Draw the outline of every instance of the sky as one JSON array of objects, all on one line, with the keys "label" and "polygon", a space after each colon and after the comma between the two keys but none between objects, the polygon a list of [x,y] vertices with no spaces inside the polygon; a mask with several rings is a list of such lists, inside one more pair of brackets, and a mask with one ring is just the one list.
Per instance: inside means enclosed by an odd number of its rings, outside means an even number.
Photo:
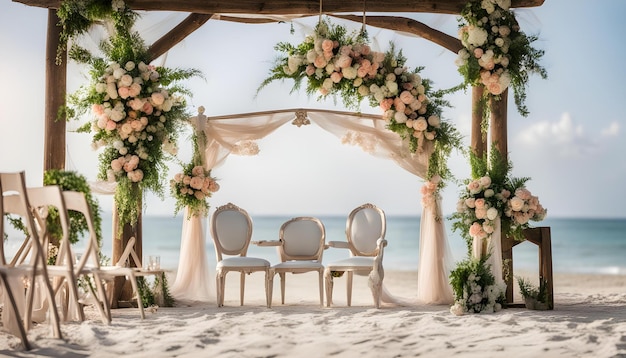
[{"label": "sky", "polygon": [[[540,37],[534,46],[545,51],[541,64],[548,71],[548,80],[531,76],[527,92],[528,117],[519,116],[510,93],[508,113],[508,145],[513,177],[529,177],[528,188],[548,210],[548,217],[626,217],[626,146],[625,119],[626,49],[621,38],[626,32],[626,1],[556,0],[546,0],[543,6],[516,11],[523,32]],[[213,170],[222,188],[209,200],[212,208],[231,202],[246,209],[252,215],[346,215],[355,207],[366,202],[377,204],[389,215],[417,215],[421,214],[420,191],[422,180],[388,160],[370,156],[357,148],[342,144],[338,138],[314,125],[298,127],[287,124],[260,142],[260,154],[253,157],[230,156],[223,165]],[[188,106],[192,114],[203,105],[208,116],[302,107],[345,110],[330,100],[321,103],[303,93],[290,93],[292,82],[274,83],[256,93],[277,55],[272,47],[283,40],[297,45],[314,26],[317,16],[294,22],[295,35],[287,23],[260,25],[242,24],[211,20],[155,62],[171,67],[200,69],[206,78],[191,79],[184,84],[193,94]],[[29,186],[41,185],[43,174],[45,79],[45,53],[47,10],[5,0],[0,0],[0,153],[0,171],[25,170]],[[390,42],[403,51],[409,67],[425,66],[422,76],[433,81],[435,88],[445,89],[463,81],[454,64],[456,55],[420,38],[368,26],[372,46],[379,51],[387,50]],[[67,133],[67,169],[76,171],[95,181],[98,152],[91,150],[89,134]],[[471,93],[460,92],[446,97],[454,107],[444,109],[443,118],[454,124],[464,137],[465,146],[470,144]],[[187,15],[178,13],[144,14],[137,26],[149,44]],[[397,14],[416,19],[455,37],[458,25],[456,15]],[[147,195],[144,215],[174,215],[174,200]],[[68,94],[87,84],[86,69],[70,62],[68,69]],[[443,192],[443,212],[450,215],[455,209],[460,187],[451,181]],[[460,181],[470,176],[469,163],[458,153],[453,153],[448,165]],[[189,143],[180,142],[180,158],[187,161],[191,152]],[[103,211],[111,211],[111,196],[98,196]],[[362,24],[331,21],[358,30]],[[381,113],[365,104],[360,109],[366,113]],[[173,162],[170,172],[171,177],[180,169]],[[67,129],[77,128],[81,123],[71,122]]]}]

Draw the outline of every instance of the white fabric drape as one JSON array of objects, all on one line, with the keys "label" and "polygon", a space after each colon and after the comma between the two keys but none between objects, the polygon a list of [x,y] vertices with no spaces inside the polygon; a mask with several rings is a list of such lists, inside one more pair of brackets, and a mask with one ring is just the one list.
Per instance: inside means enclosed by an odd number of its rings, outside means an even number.
[{"label": "white fabric drape", "polygon": [[[358,145],[366,152],[372,155],[393,160],[400,166],[411,173],[423,179],[427,179],[429,157],[433,148],[427,144],[422,152],[411,153],[398,135],[385,128],[385,123],[380,116],[322,110],[291,109],[291,110],[252,113],[208,118],[204,131],[206,136],[205,169],[212,169],[221,164],[230,154],[255,155],[259,151],[255,141],[265,137],[288,122],[298,125],[308,124],[308,120],[340,138],[344,144]],[[424,208],[421,220],[418,287],[418,302],[428,304],[442,304],[453,303],[452,292],[447,279],[453,263],[448,244],[439,201],[435,200],[434,204]],[[178,281],[192,280],[185,275],[196,275],[196,271],[183,274],[184,270],[182,266],[189,266],[192,259],[190,255],[196,255],[197,251],[181,250]],[[398,303],[407,301],[391,296],[386,290],[382,301],[390,303]],[[183,242],[189,239],[183,231]]]},{"label": "white fabric drape", "polygon": [[498,215],[494,221],[494,231],[487,240],[487,248],[486,246],[487,253],[483,252],[483,239],[474,238],[472,244],[472,254],[474,258],[479,258],[486,253],[490,255],[486,261],[486,264],[490,265],[490,269],[495,279],[495,284],[501,286],[506,286],[502,275],[503,271],[502,253],[501,234],[501,219]]},{"label": "white fabric drape", "polygon": [[423,206],[420,228],[420,246],[418,276],[418,292],[417,296],[419,302],[433,304],[453,304],[454,298],[451,285],[449,283],[449,275],[452,269],[453,261],[452,254],[448,243],[444,225],[440,202],[440,197],[436,196],[433,204]]},{"label": "white fabric drape", "polygon": [[180,303],[189,304],[196,302],[206,302],[215,300],[214,286],[214,275],[208,264],[205,247],[205,227],[206,217],[195,215],[189,215],[189,211],[186,207],[184,214],[184,218],[181,236],[181,243],[179,263],[175,280],[170,291],[172,296]]}]

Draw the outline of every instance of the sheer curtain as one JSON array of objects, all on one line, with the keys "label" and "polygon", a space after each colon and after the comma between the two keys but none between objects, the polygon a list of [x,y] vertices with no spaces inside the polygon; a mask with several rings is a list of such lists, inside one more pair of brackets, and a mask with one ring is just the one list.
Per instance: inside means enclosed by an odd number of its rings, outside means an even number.
[{"label": "sheer curtain", "polygon": [[[293,109],[289,110],[242,114],[208,118],[204,130],[206,137],[205,163],[207,169],[211,169],[223,162],[230,154],[247,155],[254,155],[259,152],[255,141],[268,135],[286,123],[291,122],[296,125],[305,125],[311,122],[334,134],[345,144],[358,145],[366,152],[376,156],[391,159],[404,169],[425,180],[427,179],[428,161],[432,148],[425,145],[424,151],[419,153],[411,153],[398,135],[385,128],[385,123],[380,116],[322,110]],[[417,299],[419,303],[434,304],[447,304],[453,302],[452,290],[448,282],[448,276],[453,264],[447,239],[439,199],[428,205],[424,205],[421,220]],[[179,266],[189,265],[190,256],[198,253],[181,248]],[[406,303],[407,301],[395,297],[385,290],[383,301],[394,303]],[[184,281],[197,272],[188,272],[180,267],[176,282]],[[183,236],[188,236],[183,225]],[[190,239],[183,237],[183,241]]]}]

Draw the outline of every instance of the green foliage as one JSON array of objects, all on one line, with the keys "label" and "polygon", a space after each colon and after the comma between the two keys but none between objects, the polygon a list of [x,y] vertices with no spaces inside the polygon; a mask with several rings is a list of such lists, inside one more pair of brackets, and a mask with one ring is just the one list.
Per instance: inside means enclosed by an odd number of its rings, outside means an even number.
[{"label": "green foliage", "polygon": [[[519,113],[523,116],[528,116],[529,112],[525,104],[528,80],[531,74],[537,74],[543,79],[547,79],[547,71],[539,63],[544,55],[544,51],[534,48],[533,43],[539,38],[534,35],[529,36],[522,32],[513,12],[508,8],[502,8],[500,2],[495,3],[478,0],[470,0],[464,7],[459,18],[460,36],[464,49],[460,51],[457,61],[458,69],[464,80],[464,86],[485,86],[484,98],[492,98],[499,100],[503,89],[500,85],[492,89],[489,84],[490,80],[485,79],[481,76],[495,75],[499,78],[505,76],[508,80],[500,80],[507,86],[511,86],[514,92],[515,103]],[[485,41],[480,44],[476,36],[471,36],[470,33],[476,34],[480,29],[484,30]],[[480,54],[477,58],[476,51]]]},{"label": "green foliage", "polygon": [[150,287],[148,282],[144,276],[137,277],[138,293],[140,295],[142,303],[145,308],[152,306],[156,304],[155,295]]},{"label": "green foliage", "polygon": [[547,303],[548,301],[547,281],[541,277],[538,287],[532,284],[528,279],[521,277],[517,277],[518,287],[519,285],[520,293],[524,299],[529,298],[534,299],[542,303]]},{"label": "green foliage", "polygon": [[[44,185],[58,185],[64,191],[75,191],[84,193],[88,204],[92,212],[92,217],[99,247],[101,247],[102,241],[101,223],[102,223],[100,206],[92,194],[88,182],[84,176],[74,171],[54,170],[45,171],[43,181]],[[81,236],[89,233],[89,229],[85,218],[82,214],[72,211],[69,212],[70,230],[69,239],[72,244],[78,243]],[[54,237],[61,238],[62,234],[60,224],[58,220],[58,212],[55,210],[50,210],[47,220],[48,229]]]},{"label": "green foliage", "polygon": [[[169,291],[168,281],[165,273],[164,272],[159,275],[156,275],[153,283],[151,287],[147,279],[142,276],[137,277],[138,288],[144,309],[155,305],[166,307],[174,307],[175,301]],[[158,302],[157,297],[162,298],[163,302]]]},{"label": "green foliage", "polygon": [[79,127],[78,132],[93,133],[93,145],[105,148],[99,155],[98,180],[117,182],[115,200],[120,223],[119,230],[126,224],[134,225],[142,209],[141,204],[144,192],[149,191],[163,199],[165,194],[165,179],[168,173],[167,161],[172,158],[163,147],[170,148],[174,147],[182,127],[182,120],[189,117],[184,96],[191,96],[190,92],[178,83],[183,80],[202,74],[196,69],[173,69],[148,65],[151,59],[143,39],[132,28],[138,15],[127,7],[123,1],[64,0],[58,13],[64,30],[62,37],[73,38],[87,30],[92,24],[104,22],[114,29],[110,37],[100,43],[99,49],[103,56],[97,56],[74,43],[68,56],[76,62],[87,65],[90,83],[68,96],[68,106],[63,110],[69,120],[78,119],[87,114],[93,114],[94,120]]},{"label": "green foliage", "polygon": [[[443,97],[450,91],[434,91],[432,81],[420,77],[422,66],[408,71],[406,64],[406,59],[401,50],[396,49],[394,43],[390,43],[388,51],[384,52],[373,52],[367,43],[367,34],[360,32],[349,33],[345,27],[334,25],[326,19],[318,23],[313,34],[307,36],[303,42],[297,45],[284,42],[278,43],[274,49],[282,54],[276,59],[269,76],[259,86],[257,93],[273,81],[290,79],[294,82],[291,92],[298,91],[306,80],[305,92],[310,96],[317,95],[318,100],[331,96],[335,102],[339,99],[345,107],[358,111],[362,102],[365,98],[372,107],[382,107],[386,128],[395,133],[403,140],[411,153],[419,153],[426,152],[430,154],[428,177],[440,176],[443,180],[453,177],[447,165],[447,160],[453,148],[461,149],[461,136],[451,124],[440,120],[443,108],[451,106]],[[445,185],[442,179],[440,187]]]},{"label": "green foliage", "polygon": [[479,259],[469,258],[458,263],[456,268],[450,273],[450,281],[455,299],[455,303],[461,306],[464,312],[479,313],[485,311],[491,312],[499,310],[497,305],[502,305],[506,301],[504,295],[503,288],[495,286],[495,278],[491,272],[490,267],[486,262],[489,256],[486,255]]}]

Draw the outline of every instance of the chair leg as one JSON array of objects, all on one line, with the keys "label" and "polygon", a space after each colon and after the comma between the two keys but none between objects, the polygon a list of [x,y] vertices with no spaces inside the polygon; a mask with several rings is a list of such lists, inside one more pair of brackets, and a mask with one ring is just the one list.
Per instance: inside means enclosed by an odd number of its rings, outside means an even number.
[{"label": "chair leg", "polygon": [[351,306],[352,290],[353,274],[355,273],[352,271],[348,271],[346,272],[347,276],[346,280],[347,296],[347,306],[349,307]]},{"label": "chair leg", "polygon": [[325,283],[326,299],[326,307],[330,307],[332,300],[333,282],[333,278],[330,270],[326,269],[324,272]]},{"label": "chair leg", "polygon": [[21,340],[25,350],[31,350],[31,346],[28,340],[25,328],[24,327],[17,304],[13,295],[11,287],[9,287],[9,283],[6,276],[1,276],[3,282],[5,287],[4,293],[8,296],[11,307],[15,315],[15,320],[19,330]]},{"label": "chair leg", "polygon": [[270,268],[266,268],[265,271],[265,282],[266,302],[267,308],[271,308],[271,303],[273,287],[270,287],[270,283],[271,281],[273,286],[273,279],[274,273]]},{"label": "chair leg", "polygon": [[273,297],[273,280],[276,273],[273,269],[268,270],[268,274],[266,282],[266,286],[267,304],[268,308],[271,308]]},{"label": "chair leg", "polygon": [[112,319],[111,316],[111,312],[106,293],[102,280],[99,275],[95,274],[94,273],[93,277],[96,284],[97,294],[98,295],[97,299],[98,309],[103,319],[103,323],[110,324]]},{"label": "chair leg", "polygon": [[245,277],[246,273],[242,271],[241,273],[240,280],[240,305],[243,306],[244,304],[244,300],[245,282]]},{"label": "chair leg", "polygon": [[323,307],[323,294],[324,290],[323,283],[323,270],[319,270],[318,272],[319,280],[319,291],[320,303],[320,307]]},{"label": "chair leg", "polygon": [[221,295],[222,295],[221,279],[220,280],[221,273],[218,271],[216,274],[216,301],[218,307],[221,307],[222,305]]},{"label": "chair leg", "polygon": [[137,302],[140,313],[141,318],[145,320],[145,314],[140,292],[139,291],[137,283],[137,279],[135,275],[131,273],[129,278],[128,276],[128,278],[131,282],[132,290],[136,293],[137,297]]},{"label": "chair leg", "polygon": [[281,272],[280,274],[279,272],[281,283],[281,304],[285,305],[285,294],[286,278],[286,274],[285,272]]}]

